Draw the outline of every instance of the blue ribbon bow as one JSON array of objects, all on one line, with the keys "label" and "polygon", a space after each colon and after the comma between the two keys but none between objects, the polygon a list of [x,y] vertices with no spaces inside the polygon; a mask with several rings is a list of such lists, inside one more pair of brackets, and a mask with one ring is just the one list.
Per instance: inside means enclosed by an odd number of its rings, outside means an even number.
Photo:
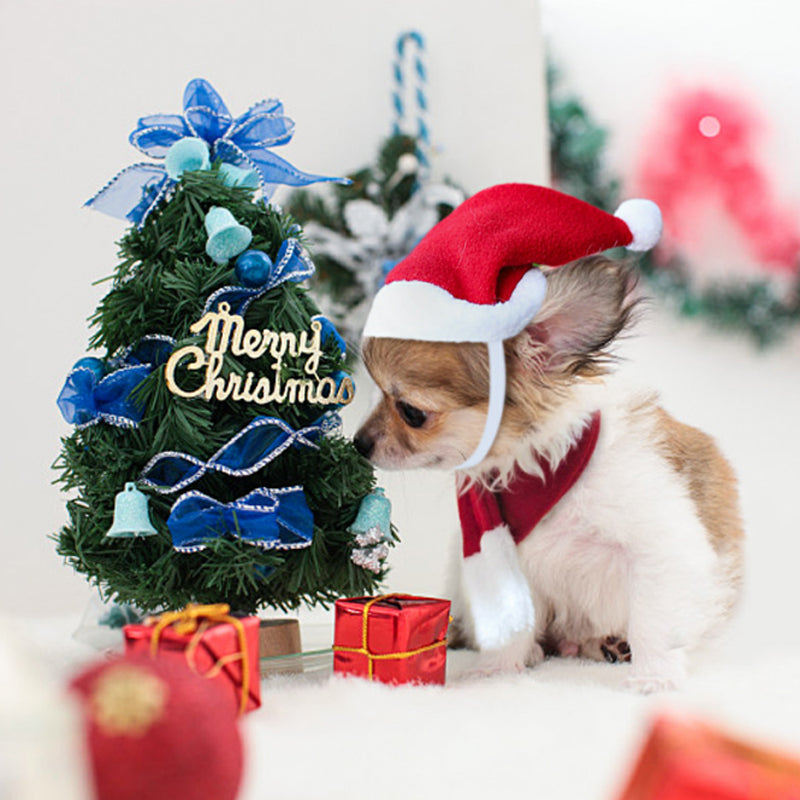
[{"label": "blue ribbon bow", "polygon": [[[193,137],[204,140],[208,144],[211,159],[256,171],[264,196],[269,198],[277,185],[302,186],[317,182],[347,182],[346,179],[304,173],[269,149],[289,143],[294,131],[294,122],[284,114],[283,104],[274,98],[254,104],[242,115],[234,119],[221,97],[206,79],[193,79],[185,88],[183,101],[184,115],[158,114],[142,117],[129,138],[130,143],[146,155],[158,159],[164,159],[170,147],[182,139]],[[93,208],[141,227],[149,214],[175,182],[161,164],[137,163],[123,170],[85,204]]]},{"label": "blue ribbon bow", "polygon": [[102,421],[118,427],[133,428],[141,421],[144,413],[143,407],[131,398],[131,392],[152,372],[152,364],[144,364],[135,366],[125,366],[99,380],[95,372],[86,367],[75,367],[68,375],[57,400],[57,404],[65,420],[80,429],[96,424]]},{"label": "blue ribbon bow", "polygon": [[260,488],[233,502],[225,504],[196,491],[189,492],[179,497],[173,505],[167,523],[172,536],[174,549],[180,552],[196,552],[207,547],[209,541],[223,535],[231,535],[263,549],[298,549],[310,546],[313,535],[313,516],[308,506],[301,486],[274,489]]},{"label": "blue ribbon bow", "polygon": [[266,283],[262,286],[256,287],[234,286],[224,286],[214,292],[208,297],[204,309],[204,314],[216,308],[217,303],[224,301],[230,304],[232,313],[243,315],[252,302],[285,281],[301,282],[311,277],[315,270],[313,263],[304,251],[298,240],[293,238],[288,238],[282,242]]},{"label": "blue ribbon bow", "polygon": [[330,423],[327,416],[310,426],[296,430],[278,418],[262,416],[256,418],[235,435],[206,461],[185,453],[166,451],[155,455],[144,468],[140,476],[140,482],[160,493],[167,494],[181,490],[197,480],[208,471],[216,471],[230,476],[239,477],[253,474],[279,456],[289,447],[297,445],[317,448],[313,438],[329,429]]},{"label": "blue ribbon bow", "polygon": [[[143,419],[144,407],[132,398],[132,394],[141,382],[157,367],[163,365],[174,346],[174,340],[166,336],[150,335],[142,338],[137,344],[126,349],[122,354],[108,362],[112,372],[102,376],[102,365],[99,372],[79,363],[70,371],[57,400],[57,404],[65,420],[81,429],[102,421],[118,427],[133,428]],[[89,362],[95,359],[82,359]]]}]

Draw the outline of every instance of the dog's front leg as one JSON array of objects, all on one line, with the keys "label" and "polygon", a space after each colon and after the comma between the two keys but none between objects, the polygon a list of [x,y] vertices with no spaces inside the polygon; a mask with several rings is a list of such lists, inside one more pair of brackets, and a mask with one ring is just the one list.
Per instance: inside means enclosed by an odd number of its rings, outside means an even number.
[{"label": "dog's front leg", "polygon": [[487,676],[521,672],[527,667],[535,666],[544,660],[544,651],[537,641],[533,631],[526,631],[513,635],[503,647],[492,649],[481,649],[479,657],[475,664],[469,672],[470,676]]},{"label": "dog's front leg", "polygon": [[676,689],[684,680],[687,673],[687,649],[696,635],[693,630],[697,625],[698,609],[703,607],[702,593],[707,578],[699,571],[687,569],[687,565],[662,553],[660,558],[654,554],[634,559],[631,565],[631,572],[628,640],[632,656],[631,674],[626,683],[628,687],[644,693]]}]

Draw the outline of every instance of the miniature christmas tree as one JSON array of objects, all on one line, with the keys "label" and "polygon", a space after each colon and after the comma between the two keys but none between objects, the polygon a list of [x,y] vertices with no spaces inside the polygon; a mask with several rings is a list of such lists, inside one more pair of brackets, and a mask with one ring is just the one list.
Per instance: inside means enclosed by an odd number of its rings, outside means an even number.
[{"label": "miniature christmas tree", "polygon": [[227,602],[236,610],[251,612],[265,606],[285,609],[373,591],[385,575],[384,560],[392,534],[387,520],[372,537],[351,529],[364,500],[375,496],[373,469],[339,433],[337,409],[352,400],[354,388],[345,363],[344,342],[332,324],[321,315],[302,285],[315,270],[303,249],[299,227],[267,202],[274,184],[303,185],[328,178],[302,173],[269,149],[290,140],[294,128],[278,101],[262,101],[234,120],[216,91],[205,80],[194,80],[185,88],[183,116],[162,114],[142,118],[130,138],[133,145],[162,162],[137,164],[124,170],[87,204],[135,224],[120,242],[120,259],[109,290],[92,317],[91,356],[80,360],[71,371],[58,401],[64,417],[76,426],[56,464],[63,488],[73,493],[67,504],[69,521],[56,536],[58,552],[109,598],[150,610],[181,607],[189,602]]}]

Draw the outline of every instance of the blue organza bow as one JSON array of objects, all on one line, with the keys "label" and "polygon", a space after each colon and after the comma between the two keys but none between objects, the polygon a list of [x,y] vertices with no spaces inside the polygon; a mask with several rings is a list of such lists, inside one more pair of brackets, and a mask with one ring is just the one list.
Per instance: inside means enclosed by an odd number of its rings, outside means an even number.
[{"label": "blue organza bow", "polygon": [[205,304],[204,313],[216,308],[218,302],[224,301],[230,304],[232,313],[243,315],[252,302],[283,282],[301,282],[311,277],[315,270],[313,263],[304,251],[297,239],[289,238],[282,242],[277,255],[277,260],[273,265],[266,283],[260,287],[228,286],[222,287],[210,295]]},{"label": "blue organza bow", "polygon": [[[312,316],[312,320],[316,320],[320,322],[321,326],[321,338],[323,344],[327,343],[328,339],[333,337],[339,351],[342,359],[346,357],[347,347],[346,342],[332,322],[321,314]],[[339,382],[337,379],[337,387]],[[335,374],[338,376],[338,372]]]},{"label": "blue organza bow", "polygon": [[144,468],[140,476],[141,482],[160,493],[167,494],[181,490],[197,480],[209,470],[236,477],[251,475],[278,457],[289,447],[299,445],[316,448],[313,438],[326,431],[329,424],[328,420],[319,420],[313,425],[297,430],[278,418],[261,416],[256,418],[235,435],[206,461],[184,453],[167,451],[155,455]]},{"label": "blue organza bow", "polygon": [[[174,346],[174,339],[159,335],[149,335],[142,338],[137,344],[126,349],[121,355],[110,360],[107,367],[101,367],[99,372],[78,363],[70,372],[58,397],[57,404],[65,420],[81,429],[102,421],[118,427],[132,428],[137,426],[144,414],[144,407],[132,398],[132,394],[139,384],[156,368],[164,364]],[[101,374],[104,368],[110,368],[109,374]],[[98,361],[92,357],[81,361]]]},{"label": "blue organza bow", "polygon": [[[291,141],[295,123],[285,115],[282,103],[274,99],[258,102],[235,120],[217,91],[205,79],[193,79],[186,87],[183,100],[184,115],[158,114],[142,117],[129,137],[130,143],[151,158],[164,159],[171,146],[185,138],[199,138],[207,143],[212,161],[217,160],[239,167],[256,171],[264,196],[269,198],[277,185],[302,186],[321,181],[340,181],[344,179],[304,173],[270,150]],[[151,211],[175,182],[161,164],[137,163],[123,170],[85,204],[98,210],[141,226]]]},{"label": "blue organza bow", "polygon": [[150,334],[141,338],[136,345],[128,347],[119,358],[119,363],[124,366],[145,364],[154,368],[162,366],[166,363],[175,346],[174,338],[160,334]]},{"label": "blue organza bow", "polygon": [[181,496],[173,505],[167,522],[175,550],[182,552],[196,552],[207,547],[209,540],[225,535],[231,535],[263,549],[297,549],[310,546],[313,535],[313,516],[308,506],[301,486],[274,489],[260,488],[231,503],[224,504],[199,492],[192,491]]},{"label": "blue organza bow", "polygon": [[57,400],[57,404],[65,420],[80,429],[103,421],[114,426],[131,428],[136,426],[141,421],[144,411],[143,406],[132,399],[131,393],[150,373],[153,367],[149,363],[135,366],[125,366],[100,379],[92,369],[84,367],[75,367],[69,374]]}]

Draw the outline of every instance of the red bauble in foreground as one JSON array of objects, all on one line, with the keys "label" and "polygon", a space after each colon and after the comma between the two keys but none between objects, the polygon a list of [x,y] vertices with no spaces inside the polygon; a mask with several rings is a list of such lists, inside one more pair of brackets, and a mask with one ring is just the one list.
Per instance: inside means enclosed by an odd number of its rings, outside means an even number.
[{"label": "red bauble in foreground", "polygon": [[800,795],[800,762],[796,757],[736,738],[709,724],[672,715],[659,717],[654,722],[619,800],[796,800]]},{"label": "red bauble in foreground", "polygon": [[71,687],[80,697],[84,711],[86,736],[98,800],[208,800],[234,800],[238,792],[243,768],[243,748],[236,714],[227,694],[218,684],[200,678],[183,665],[174,662],[135,658],[121,658],[92,666],[73,680]]}]

